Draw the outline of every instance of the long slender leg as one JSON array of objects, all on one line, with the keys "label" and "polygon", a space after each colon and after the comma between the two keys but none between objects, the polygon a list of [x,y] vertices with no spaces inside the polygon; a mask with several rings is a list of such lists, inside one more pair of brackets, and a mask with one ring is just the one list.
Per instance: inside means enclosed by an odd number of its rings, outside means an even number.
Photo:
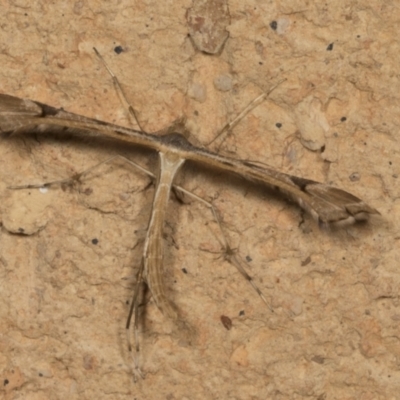
[{"label": "long slender leg", "polygon": [[247,273],[246,269],[243,265],[245,262],[236,256],[235,252],[230,245],[219,218],[215,208],[211,203],[179,186],[174,186],[175,189],[189,196],[202,203],[210,209],[217,224],[221,235],[224,253],[224,258],[232,264],[242,275],[251,285],[271,311],[273,311],[269,303],[265,297],[262,292],[254,282],[252,277]]},{"label": "long slender leg", "polygon": [[266,99],[271,93],[277,87],[287,79],[283,79],[272,86],[268,92],[263,93],[249,103],[236,117],[225,125],[215,136],[207,145],[207,147],[222,137],[226,133],[231,130],[249,113]]},{"label": "long slender leg", "polygon": [[123,156],[119,155],[115,155],[105,160],[100,162],[85,170],[67,178],[36,184],[17,185],[13,185],[8,187],[10,189],[17,190],[21,189],[44,188],[48,188],[52,186],[60,185],[64,185],[71,186],[75,183],[79,182],[91,172],[96,169],[105,164],[113,161],[116,159],[120,159],[123,161],[128,163],[147,175],[154,179],[155,175],[138,164],[131,160],[130,160]]},{"label": "long slender leg", "polygon": [[135,352],[132,358],[133,363],[133,367],[135,382],[137,378],[144,378],[139,365],[139,349],[140,351],[138,336],[139,307],[140,303],[140,298],[139,294],[144,283],[143,275],[144,267],[143,259],[142,261],[137,275],[137,279],[133,296],[126,324],[126,333],[129,353],[132,355],[132,348],[130,330],[131,321],[132,315],[134,315],[135,327],[134,331],[135,339]]},{"label": "long slender leg", "polygon": [[134,109],[128,101],[119,82],[117,78],[111,69],[105,61],[101,55],[95,47],[93,47],[93,49],[100,60],[110,75],[112,79],[114,87],[119,97],[121,102],[125,107],[134,119],[142,132],[146,132],[145,131],[142,127],[137,116],[137,114]]}]

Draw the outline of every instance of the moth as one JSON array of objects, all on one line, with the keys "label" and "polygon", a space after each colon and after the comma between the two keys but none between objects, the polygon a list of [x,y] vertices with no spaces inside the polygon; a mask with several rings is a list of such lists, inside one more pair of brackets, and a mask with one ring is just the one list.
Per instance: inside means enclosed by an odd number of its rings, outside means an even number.
[{"label": "moth", "polygon": [[[152,211],[145,239],[142,262],[139,269],[136,287],[127,324],[129,330],[132,314],[135,320],[135,335],[136,351],[139,351],[137,335],[138,308],[139,304],[138,298],[141,282],[146,282],[157,306],[166,317],[172,320],[182,329],[187,329],[185,322],[181,320],[174,304],[169,300],[163,281],[163,230],[166,211],[171,190],[174,184],[174,178],[187,160],[221,171],[238,175],[259,185],[274,189],[291,199],[307,212],[323,227],[344,227],[360,221],[367,221],[370,215],[380,213],[357,197],[343,190],[311,180],[286,174],[264,164],[229,157],[210,151],[205,148],[192,144],[185,135],[186,132],[177,125],[160,135],[147,133],[141,130],[127,128],[65,111],[36,101],[19,98],[5,94],[0,94],[0,133],[4,136],[13,136],[25,133],[39,133],[49,132],[54,135],[72,134],[81,137],[103,137],[131,145],[140,146],[156,151],[159,157]],[[238,260],[232,253],[228,243],[224,237],[227,259],[236,266],[264,300],[261,292],[255,285]],[[137,359],[135,357],[135,375],[141,375]],[[177,187],[178,191],[188,193],[183,188]],[[230,123],[225,128],[230,129],[234,123]],[[212,211],[219,225],[218,216]],[[27,185],[23,187],[38,187]]]},{"label": "moth", "polygon": [[119,142],[145,147],[156,151],[171,163],[176,165],[177,170],[188,160],[219,170],[236,174],[248,180],[280,192],[290,198],[313,217],[323,227],[343,227],[359,221],[366,221],[371,214],[380,214],[377,210],[355,196],[341,189],[311,180],[283,173],[267,165],[225,156],[210,151],[204,148],[191,144],[183,134],[176,132],[168,132],[161,136],[151,134],[138,130],[127,128],[65,111],[36,101],[19,98],[5,94],[0,94],[0,132],[4,135],[14,135],[26,132],[49,132],[59,135],[71,134],[83,137],[104,137],[114,139]]}]

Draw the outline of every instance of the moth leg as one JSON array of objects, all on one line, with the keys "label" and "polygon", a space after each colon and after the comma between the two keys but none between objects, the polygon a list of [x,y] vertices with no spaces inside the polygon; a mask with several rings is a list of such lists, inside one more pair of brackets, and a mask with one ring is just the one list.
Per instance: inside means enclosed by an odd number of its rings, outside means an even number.
[{"label": "moth leg", "polygon": [[128,101],[124,92],[116,76],[95,47],[93,47],[93,49],[101,62],[102,62],[104,66],[110,75],[111,76],[114,87],[119,97],[121,102],[128,111],[135,121],[142,132],[146,132],[142,127],[137,116],[137,113]]},{"label": "moth leg", "polygon": [[[110,162],[116,159],[121,158],[120,154],[109,158],[96,164],[89,168],[81,172],[75,174],[67,178],[36,184],[14,185],[8,187],[8,189],[17,190],[23,189],[44,188],[48,188],[52,186],[58,186],[56,185],[65,186],[73,186],[77,183],[80,183],[84,177],[86,177],[88,174],[102,165]],[[130,163],[134,164],[139,169],[146,171],[141,167],[137,164],[133,162]]]},{"label": "moth leg", "polygon": [[[145,379],[144,378],[139,365],[139,353],[140,349],[139,336],[139,309],[141,296],[139,295],[141,292],[144,284],[145,284],[143,276],[144,267],[144,263],[142,258],[141,266],[137,274],[137,279],[133,296],[126,324],[126,333],[129,353],[132,359],[134,376],[135,382],[139,378]],[[133,354],[132,350],[131,335],[130,331],[131,323],[132,316],[134,316],[134,331],[135,351]]]},{"label": "moth leg", "polygon": [[249,113],[266,99],[274,89],[287,79],[284,79],[279,81],[279,82],[272,86],[268,92],[265,92],[260,95],[249,103],[234,119],[226,124],[216,135],[207,145],[207,147],[219,139],[223,138],[224,135],[231,130]]},{"label": "moth leg", "polygon": [[235,252],[230,245],[221,223],[220,219],[215,208],[211,203],[200,197],[188,191],[180,186],[174,185],[174,189],[185,194],[200,202],[210,209],[214,219],[218,226],[222,240],[222,244],[224,253],[224,259],[231,263],[251,285],[256,292],[271,311],[273,312],[273,310],[266,298],[262,292],[255,283],[252,277],[247,273],[246,268],[242,265],[247,263],[236,256]]}]

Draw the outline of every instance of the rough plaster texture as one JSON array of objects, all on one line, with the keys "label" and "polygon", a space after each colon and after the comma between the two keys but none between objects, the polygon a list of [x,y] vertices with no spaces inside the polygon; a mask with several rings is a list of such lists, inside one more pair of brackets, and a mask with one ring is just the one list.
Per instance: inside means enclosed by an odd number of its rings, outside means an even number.
[{"label": "rough plaster texture", "polygon": [[[337,232],[321,231],[301,210],[281,199],[240,180],[192,166],[185,168],[179,182],[199,195],[213,200],[241,257],[251,259],[249,270],[272,304],[272,314],[233,267],[221,259],[216,227],[208,210],[191,201],[184,205],[171,201],[166,232],[166,279],[171,297],[197,333],[194,343],[187,347],[149,299],[143,331],[141,361],[147,379],[134,385],[127,355],[124,327],[153,194],[149,179],[118,162],[105,166],[75,190],[52,189],[45,195],[36,190],[10,191],[6,186],[62,178],[85,169],[114,154],[124,154],[154,170],[154,154],[71,140],[58,141],[39,137],[0,142],[0,208],[2,224],[0,235],[0,352],[1,397],[5,399],[349,399],[400,399],[399,202],[400,158],[398,132],[400,128],[399,45],[400,9],[396,1],[249,1],[229,1],[230,34],[220,54],[212,56],[197,52],[188,36],[186,13],[191,1],[46,1],[0,0],[0,92],[37,100],[88,116],[120,124],[129,124],[108,76],[92,52],[93,45],[99,49],[118,76],[129,98],[138,110],[142,125],[150,132],[163,128],[185,115],[197,141],[207,144],[227,121],[235,116],[242,107],[281,78],[288,79],[260,106],[246,117],[220,147],[222,152],[265,162],[286,172],[333,184],[354,193],[383,213],[370,224]],[[221,315],[231,318],[233,327],[228,331],[221,322]],[[22,227],[28,235],[11,234]],[[118,55],[113,51],[117,45],[125,50]]]}]

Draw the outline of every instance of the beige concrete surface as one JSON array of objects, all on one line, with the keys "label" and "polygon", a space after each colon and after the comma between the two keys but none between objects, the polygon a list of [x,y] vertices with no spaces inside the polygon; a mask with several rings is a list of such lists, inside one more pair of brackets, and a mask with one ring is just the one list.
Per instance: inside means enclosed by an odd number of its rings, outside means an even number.
[{"label": "beige concrete surface", "polygon": [[[120,153],[154,170],[156,157],[150,152],[90,142],[34,137],[0,141],[0,351],[1,399],[147,399],[400,399],[399,201],[400,57],[399,31],[400,9],[396,1],[243,1],[229,0],[229,37],[218,55],[207,55],[198,51],[187,35],[189,1],[46,1],[0,0],[0,92],[29,98],[102,120],[125,125],[129,124],[107,73],[91,51],[96,46],[118,76],[145,129],[150,132],[164,128],[183,115],[197,140],[206,145],[226,122],[234,117],[245,105],[281,78],[288,79],[261,105],[245,118],[221,145],[220,152],[267,163],[289,173],[332,184],[353,193],[382,212],[372,223],[338,232],[321,231],[311,219],[290,203],[248,183],[191,165],[186,166],[178,181],[187,188],[215,203],[232,242],[242,258],[249,258],[249,271],[272,304],[272,314],[233,267],[222,260],[216,226],[208,210],[192,200],[183,205],[172,199],[166,229],[166,280],[171,298],[197,333],[192,345],[186,345],[149,299],[141,332],[141,364],[147,379],[133,384],[124,329],[150,208],[153,189],[148,178],[119,162],[105,166],[74,190],[51,189],[47,194],[37,190],[11,191],[7,186],[64,178]],[[229,331],[221,321],[221,315],[233,320]],[[118,55],[114,50],[119,45],[124,51]]]}]

